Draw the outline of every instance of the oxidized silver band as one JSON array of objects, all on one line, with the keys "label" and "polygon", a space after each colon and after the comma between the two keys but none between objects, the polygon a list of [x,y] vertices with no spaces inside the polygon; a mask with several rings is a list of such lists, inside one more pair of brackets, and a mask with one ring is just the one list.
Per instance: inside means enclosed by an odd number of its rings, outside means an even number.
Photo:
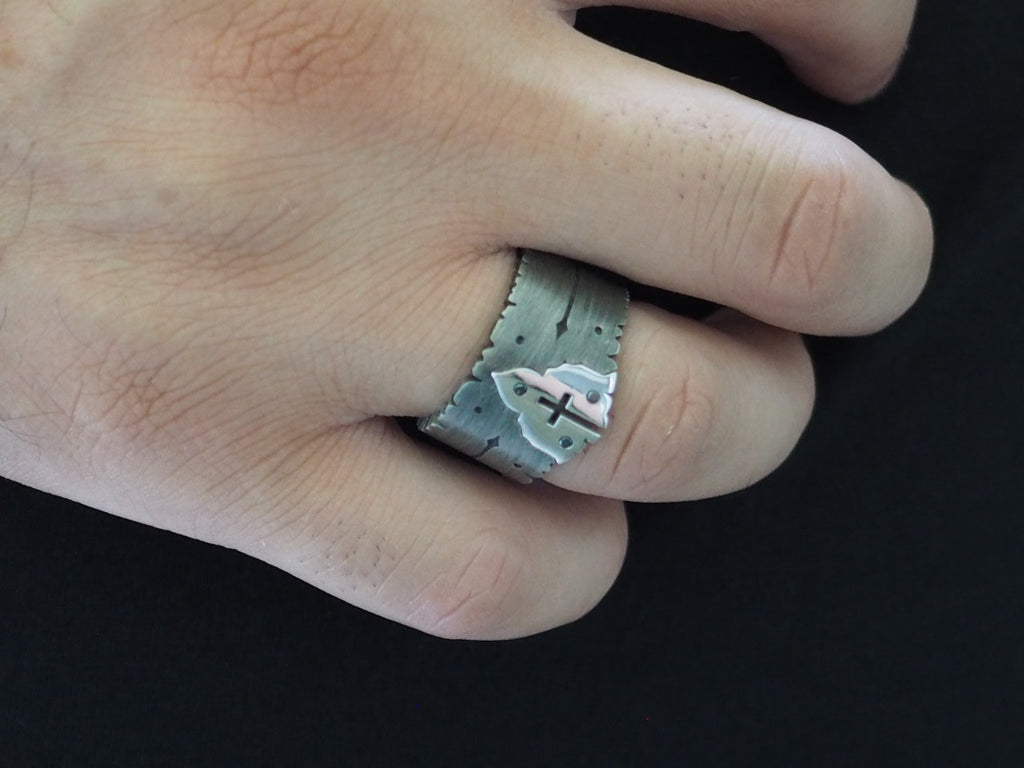
[{"label": "oxidized silver band", "polygon": [[608,423],[617,376],[616,356],[627,313],[628,293],[575,262],[549,254],[522,249],[517,274],[505,308],[491,333],[491,346],[484,350],[472,373],[440,411],[420,421],[419,429],[517,481],[527,483],[547,472],[554,463],[564,463],[601,436]]}]

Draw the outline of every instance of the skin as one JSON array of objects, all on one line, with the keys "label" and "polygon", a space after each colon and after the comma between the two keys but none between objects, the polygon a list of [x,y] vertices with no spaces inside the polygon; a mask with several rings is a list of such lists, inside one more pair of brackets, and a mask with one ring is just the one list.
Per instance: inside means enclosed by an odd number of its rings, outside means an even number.
[{"label": "skin", "polygon": [[[618,573],[627,543],[623,500],[682,500],[729,492],[762,478],[787,456],[806,424],[813,403],[813,374],[799,333],[858,334],[880,329],[908,309],[925,283],[931,252],[931,223],[920,199],[845,138],[724,90],[601,46],[571,28],[577,5],[543,0],[163,0],[159,2],[3,0],[0,11],[0,475],[122,516],[252,554],[358,606],[440,637],[513,638],[572,621],[598,602]],[[431,413],[452,393],[483,348],[507,292],[517,245],[558,252],[662,288],[703,297],[730,307],[702,324],[634,303],[623,344],[614,418],[604,439],[533,487],[519,487],[404,436],[389,417]],[[908,0],[638,0],[634,4],[755,33],[782,52],[799,78],[835,99],[857,102],[882,89],[900,60],[915,8]]]}]

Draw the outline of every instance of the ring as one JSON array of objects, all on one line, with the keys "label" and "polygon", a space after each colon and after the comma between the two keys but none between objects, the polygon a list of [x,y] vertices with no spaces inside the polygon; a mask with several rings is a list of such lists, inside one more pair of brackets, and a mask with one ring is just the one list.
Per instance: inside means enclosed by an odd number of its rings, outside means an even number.
[{"label": "ring", "polygon": [[518,268],[506,305],[490,336],[491,343],[474,366],[471,375],[438,412],[419,421],[419,430],[517,481],[528,483],[546,473],[555,463],[564,464],[601,436],[607,427],[617,380],[616,356],[627,314],[628,292],[575,262],[552,254],[520,249]]}]

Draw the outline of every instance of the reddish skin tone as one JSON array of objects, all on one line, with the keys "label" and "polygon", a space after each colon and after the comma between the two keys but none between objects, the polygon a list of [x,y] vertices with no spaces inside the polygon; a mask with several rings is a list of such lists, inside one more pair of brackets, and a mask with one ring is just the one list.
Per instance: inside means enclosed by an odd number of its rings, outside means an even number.
[{"label": "reddish skin tone", "polygon": [[[720,89],[606,48],[570,28],[577,5],[540,0],[166,0],[0,1],[0,443],[0,474],[119,515],[255,555],[351,603],[441,637],[497,638],[524,635],[573,620],[598,602],[618,573],[627,540],[622,500],[691,499],[741,488],[769,472],[790,453],[813,404],[813,375],[799,333],[858,334],[882,328],[910,307],[927,279],[932,229],[922,201],[843,137]],[[602,440],[531,488],[520,488],[404,437],[388,417],[431,413],[450,395],[483,348],[508,289],[515,245],[563,253],[653,285],[710,299],[731,308],[700,324],[635,303],[623,341],[614,419]],[[800,77],[829,96],[852,103],[878,92],[898,65],[915,7],[905,0],[652,0],[640,5],[753,32],[780,50]]]}]

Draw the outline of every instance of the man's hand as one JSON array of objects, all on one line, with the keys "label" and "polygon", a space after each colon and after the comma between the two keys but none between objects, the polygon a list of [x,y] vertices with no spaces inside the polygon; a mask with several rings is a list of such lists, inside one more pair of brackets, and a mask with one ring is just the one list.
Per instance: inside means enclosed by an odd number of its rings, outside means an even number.
[{"label": "man's hand", "polygon": [[[618,572],[626,542],[622,500],[678,500],[725,493],[760,479],[787,456],[806,423],[813,399],[812,368],[797,333],[856,334],[878,329],[903,313],[923,287],[931,251],[930,221],[922,202],[846,139],[725,90],[614,51],[575,32],[569,23],[578,5],[547,0],[197,0],[58,2],[6,1],[0,11],[0,474],[110,512],[247,552],[368,610],[444,637],[508,637],[539,631],[580,616],[602,596]],[[664,289],[698,296],[732,307],[701,324],[634,303],[619,359],[620,383],[612,425],[602,441],[536,486],[523,489],[405,437],[388,417],[430,414],[448,398],[482,351],[508,290],[516,245],[561,253]],[[882,88],[898,63],[913,13],[913,0],[772,0],[637,0],[641,5],[754,32],[778,48],[806,82],[839,100],[858,100]]]}]

